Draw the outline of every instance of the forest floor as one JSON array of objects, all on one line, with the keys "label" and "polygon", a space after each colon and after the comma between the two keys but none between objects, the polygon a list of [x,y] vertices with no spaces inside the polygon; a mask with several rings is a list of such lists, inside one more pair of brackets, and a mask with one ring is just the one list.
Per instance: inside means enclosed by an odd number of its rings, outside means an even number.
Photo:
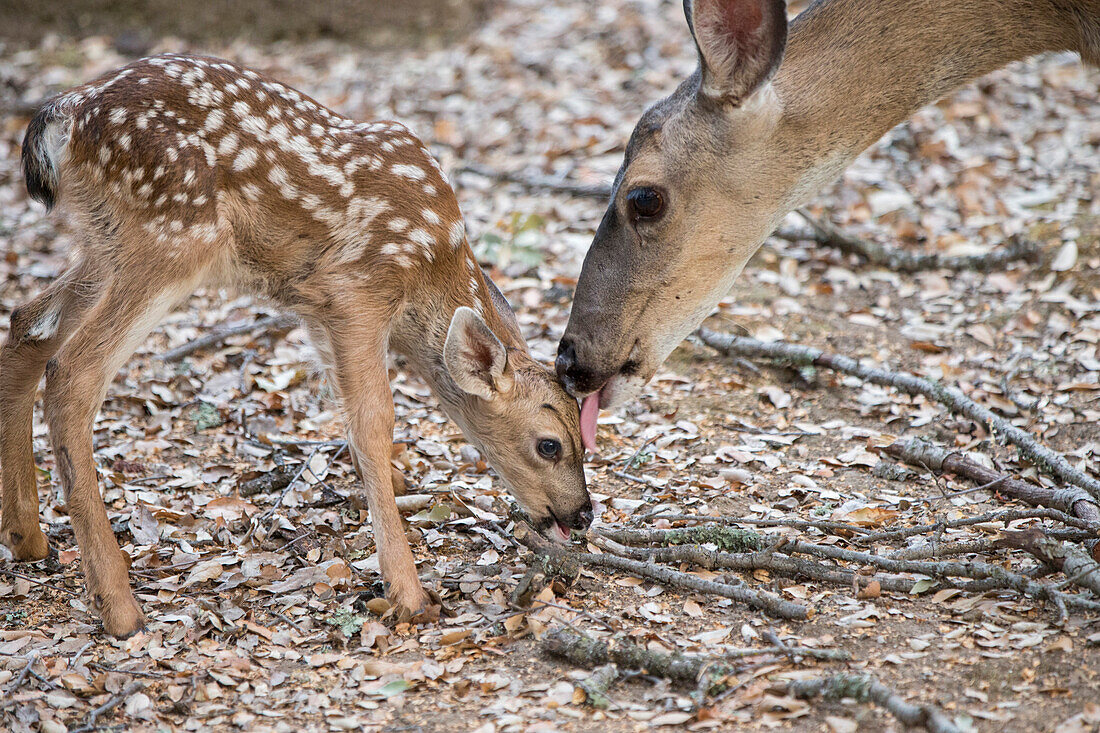
[{"label": "forest floor", "polygon": [[[1095,731],[1100,724],[1100,614],[1072,610],[1064,619],[1049,604],[1010,590],[966,591],[914,575],[910,592],[846,587],[758,570],[732,577],[814,609],[809,621],[779,621],[736,602],[589,567],[572,586],[554,582],[524,609],[509,601],[531,558],[512,538],[506,494],[419,382],[400,374],[393,379],[399,424],[394,459],[427,504],[408,515],[421,576],[455,614],[437,625],[393,626],[372,613],[380,579],[368,517],[345,501],[358,482],[339,446],[301,443],[342,439],[338,407],[327,397],[302,330],[244,334],[170,364],[154,357],[219,327],[274,313],[268,306],[230,293],[200,292],[158,327],[119,374],[96,421],[95,441],[104,495],[120,543],[133,560],[132,581],[149,621],[146,632],[124,641],[106,638],[86,605],[78,554],[41,419],[34,424],[44,521],[57,556],[32,565],[1,564],[0,601],[0,728],[69,731],[88,724],[139,730],[632,731],[659,727],[812,731],[897,730],[902,726],[882,708],[853,700],[805,701],[783,693],[782,680],[842,671],[869,673],[910,701],[937,705],[963,731]],[[867,152],[809,208],[848,233],[913,251],[971,254],[991,251],[1015,234],[1037,242],[1041,261],[984,272],[890,272],[807,241],[768,240],[708,325],[719,330],[812,346],[956,384],[971,398],[1005,416],[1094,476],[1100,473],[1100,200],[1100,72],[1059,54],[1014,64],[918,113]],[[693,69],[695,59],[679,3],[508,0],[471,34],[443,48],[374,51],[320,41],[266,45],[159,40],[148,51],[196,51],[227,57],[269,73],[352,118],[403,120],[428,142],[456,187],[479,258],[513,304],[535,355],[550,362],[568,315],[570,294],[605,202],[506,183],[462,170],[468,165],[597,185],[612,179],[637,115]],[[1022,505],[961,478],[914,469],[898,480],[883,478],[881,446],[917,435],[1041,486],[1055,485],[972,420],[956,418],[935,403],[822,370],[799,370],[731,359],[689,340],[672,355],[643,397],[600,420],[600,454],[586,467],[601,528],[671,526],[653,511],[759,520],[829,520],[876,531],[940,522]],[[0,51],[0,321],[64,270],[72,239],[62,220],[28,201],[18,167],[20,143],[33,102],[131,60],[108,36]],[[787,644],[848,651],[846,663],[770,652],[746,658],[720,695],[704,698],[643,671],[611,687],[605,711],[586,706],[576,684],[590,673],[544,654],[539,638],[561,623],[598,635],[612,631],[651,649],[718,655],[732,648],[767,647],[773,633]],[[907,544],[974,541],[984,548],[969,557],[1056,584],[1029,554],[987,542],[1008,529],[1060,526],[1051,520],[1022,519],[912,535]],[[251,523],[277,502],[279,491],[242,494],[241,484],[282,464],[309,468],[278,506],[276,530],[245,543]],[[905,539],[858,547],[852,534],[777,526],[760,533],[884,553],[906,547]]]}]

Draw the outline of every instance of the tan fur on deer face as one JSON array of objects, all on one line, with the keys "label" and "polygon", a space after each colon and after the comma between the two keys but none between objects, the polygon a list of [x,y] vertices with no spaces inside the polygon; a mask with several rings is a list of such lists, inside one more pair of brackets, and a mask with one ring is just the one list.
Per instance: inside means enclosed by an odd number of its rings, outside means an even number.
[{"label": "tan fur on deer face", "polygon": [[1021,57],[1049,49],[1074,49],[1093,62],[1100,57],[1100,8],[1094,0],[924,0],[818,0],[792,24],[789,48],[784,0],[685,0],[685,11],[699,55],[700,68],[671,95],[646,111],[633,132],[605,215],[595,235],[579,279],[569,323],[560,345],[556,368],[573,394],[596,394],[603,407],[628,399],[728,292],[746,263],[789,210],[803,203],[873,141],[916,110],[962,82]]},{"label": "tan fur on deer face", "polygon": [[[506,348],[490,339],[491,334],[458,334],[463,329],[478,329],[478,322],[462,322],[474,317],[470,314],[457,314],[447,342],[457,352],[465,348],[481,354],[447,353],[445,358],[452,375],[467,369],[470,357],[487,359],[488,369],[474,368],[480,374],[470,379],[459,376],[455,381],[471,390],[449,405],[448,412],[496,469],[506,487],[532,519],[537,528],[557,539],[568,539],[569,528],[585,528],[592,519],[591,503],[586,489],[583,468],[584,450],[580,440],[579,412],[576,400],[567,393],[551,370],[534,361],[525,351]],[[503,363],[493,367],[493,360],[503,357]],[[471,340],[484,339],[471,347]]]}]

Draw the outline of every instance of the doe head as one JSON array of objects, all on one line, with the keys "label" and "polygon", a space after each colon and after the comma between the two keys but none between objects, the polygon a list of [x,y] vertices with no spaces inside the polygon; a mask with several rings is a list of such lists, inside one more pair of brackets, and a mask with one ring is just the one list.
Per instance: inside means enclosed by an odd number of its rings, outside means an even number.
[{"label": "doe head", "polygon": [[777,151],[781,100],[770,81],[781,61],[786,42],[787,23],[784,0],[685,0],[685,12],[698,52],[699,68],[671,95],[646,110],[633,131],[606,210],[583,264],[568,325],[558,349],[557,371],[570,391],[578,397],[597,394],[602,408],[625,401],[649,380],[666,357],[712,310],[728,291],[738,274],[784,213],[782,200],[789,190],[787,152]]},{"label": "doe head", "polygon": [[[454,313],[444,347],[444,366],[462,394],[451,415],[500,476],[506,488],[528,514],[537,529],[553,540],[568,541],[571,529],[586,530],[594,515],[583,472],[584,451],[580,435],[580,416],[576,400],[568,394],[554,372],[535,361],[523,346],[506,346],[474,309],[460,306]],[[517,325],[505,300],[506,314],[497,309],[509,343],[524,344]]]}]

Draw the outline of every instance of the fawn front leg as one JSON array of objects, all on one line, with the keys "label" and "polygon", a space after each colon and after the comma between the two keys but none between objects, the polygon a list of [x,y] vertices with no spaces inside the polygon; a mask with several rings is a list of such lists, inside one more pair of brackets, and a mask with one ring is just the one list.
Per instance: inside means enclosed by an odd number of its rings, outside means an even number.
[{"label": "fawn front leg", "polygon": [[393,400],[385,364],[386,346],[384,338],[378,332],[353,334],[345,326],[339,339],[332,337],[335,370],[345,410],[350,447],[354,462],[363,484],[374,533],[381,571],[389,600],[398,608],[398,619],[434,620],[441,609],[421,585],[394,496],[394,484],[390,462],[394,425]]}]

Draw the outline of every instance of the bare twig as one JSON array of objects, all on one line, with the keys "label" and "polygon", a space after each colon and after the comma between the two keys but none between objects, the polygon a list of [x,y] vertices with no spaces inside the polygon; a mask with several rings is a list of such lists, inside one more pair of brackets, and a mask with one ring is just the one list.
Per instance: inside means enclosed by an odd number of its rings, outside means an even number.
[{"label": "bare twig", "polygon": [[258,331],[279,331],[289,329],[295,326],[299,322],[296,317],[288,315],[279,315],[262,318],[248,323],[220,326],[200,337],[159,355],[160,360],[169,363],[176,362],[197,351],[214,346],[233,336]]},{"label": "bare twig", "polygon": [[788,518],[772,518],[758,519],[727,516],[703,515],[666,514],[657,511],[640,516],[636,520],[654,520],[661,519],[673,522],[679,521],[710,522],[728,524],[743,524],[762,527],[788,527],[801,530],[810,529],[816,529],[826,533],[846,532],[853,534],[867,534],[870,530],[853,524],[821,520],[807,520]]},{"label": "bare twig", "polygon": [[1039,443],[1033,436],[965,396],[959,389],[913,375],[897,372],[881,367],[864,366],[852,358],[814,348],[781,342],[768,343],[749,338],[719,333],[702,327],[697,333],[702,341],[723,354],[772,359],[798,366],[811,366],[828,369],[855,376],[865,381],[894,388],[912,395],[919,395],[942,404],[955,412],[985,425],[1015,445],[1020,453],[1039,468],[1062,481],[1082,488],[1094,497],[1100,498],[1100,481],[1075,468],[1062,455]]},{"label": "bare twig", "polygon": [[[289,492],[306,471],[312,472],[310,465],[313,458],[326,445],[317,445],[304,462],[301,467],[286,485],[274,503],[254,520],[241,542],[243,544],[248,542],[259,527],[273,516]],[[346,448],[346,443],[338,448],[329,460],[330,466]]]},{"label": "bare twig", "polygon": [[1088,589],[1100,599],[1100,565],[1089,554],[1079,547],[1066,543],[1061,543],[1047,536],[1039,528],[1031,528],[1021,531],[1007,532],[998,544],[1003,547],[1010,547],[1024,550],[1044,563],[1061,571],[1078,586]]},{"label": "bare twig", "polygon": [[792,680],[785,685],[785,692],[797,698],[808,699],[819,697],[836,700],[850,698],[865,702],[871,702],[885,708],[904,725],[911,727],[922,727],[933,733],[961,733],[959,728],[939,709],[930,705],[916,705],[906,702],[894,691],[878,682],[872,677],[841,673],[824,677],[805,680]]},{"label": "bare twig", "polygon": [[625,572],[672,587],[733,599],[777,617],[800,620],[809,618],[811,614],[808,608],[782,599],[770,593],[754,590],[744,586],[707,580],[691,574],[613,554],[600,554],[569,551],[548,541],[527,525],[517,523],[515,535],[518,540],[537,554],[546,555],[589,567],[601,567]]},{"label": "bare twig", "polygon": [[107,702],[91,711],[86,718],[82,726],[72,729],[69,733],[89,733],[97,729],[97,722],[100,717],[110,712],[132,695],[144,688],[145,683],[136,681],[131,683],[118,693],[112,696]]},{"label": "bare twig", "polygon": [[30,654],[25,665],[20,673],[8,687],[6,694],[9,696],[19,689],[27,677],[31,674],[33,666],[37,663],[39,656],[38,652],[36,651]]},{"label": "bare twig", "polygon": [[1030,510],[1012,509],[994,511],[975,516],[892,530],[887,530],[854,538],[853,542],[859,544],[871,544],[889,540],[902,539],[912,536],[924,534],[939,528],[954,529],[986,523],[1006,523],[1023,519],[1051,519],[1062,521],[1076,528],[1091,531],[1089,523],[1054,509],[1039,508]]},{"label": "bare twig", "polygon": [[528,174],[499,171],[479,164],[469,163],[458,169],[458,173],[471,173],[498,181],[513,183],[530,190],[543,191],[552,191],[582,197],[605,199],[610,195],[611,187],[607,184],[586,184],[571,182],[563,179],[537,174]]},{"label": "bare twig", "polygon": [[896,272],[913,272],[937,269],[988,271],[1001,268],[1015,261],[1034,259],[1038,252],[1037,244],[1013,236],[1001,247],[986,254],[963,256],[948,256],[940,253],[910,252],[853,236],[839,229],[827,221],[817,219],[802,208],[796,212],[809,224],[811,231],[779,230],[773,236],[790,241],[811,240],[823,245],[835,248],[846,254],[855,255],[873,265],[881,266]]},{"label": "bare twig", "polygon": [[949,472],[985,484],[999,480],[998,492],[1033,505],[1046,506],[1073,515],[1087,522],[1086,527],[1100,532],[1100,505],[1084,490],[1073,486],[1061,489],[1046,489],[988,468],[959,453],[948,450],[917,438],[904,441],[899,441],[885,448],[886,454],[916,466],[923,467],[934,472]]},{"label": "bare twig", "polygon": [[81,593],[37,579],[32,576],[6,568],[0,567],[0,574],[5,574],[10,576],[23,579],[33,584],[39,585],[50,589],[76,597],[81,597]]}]

